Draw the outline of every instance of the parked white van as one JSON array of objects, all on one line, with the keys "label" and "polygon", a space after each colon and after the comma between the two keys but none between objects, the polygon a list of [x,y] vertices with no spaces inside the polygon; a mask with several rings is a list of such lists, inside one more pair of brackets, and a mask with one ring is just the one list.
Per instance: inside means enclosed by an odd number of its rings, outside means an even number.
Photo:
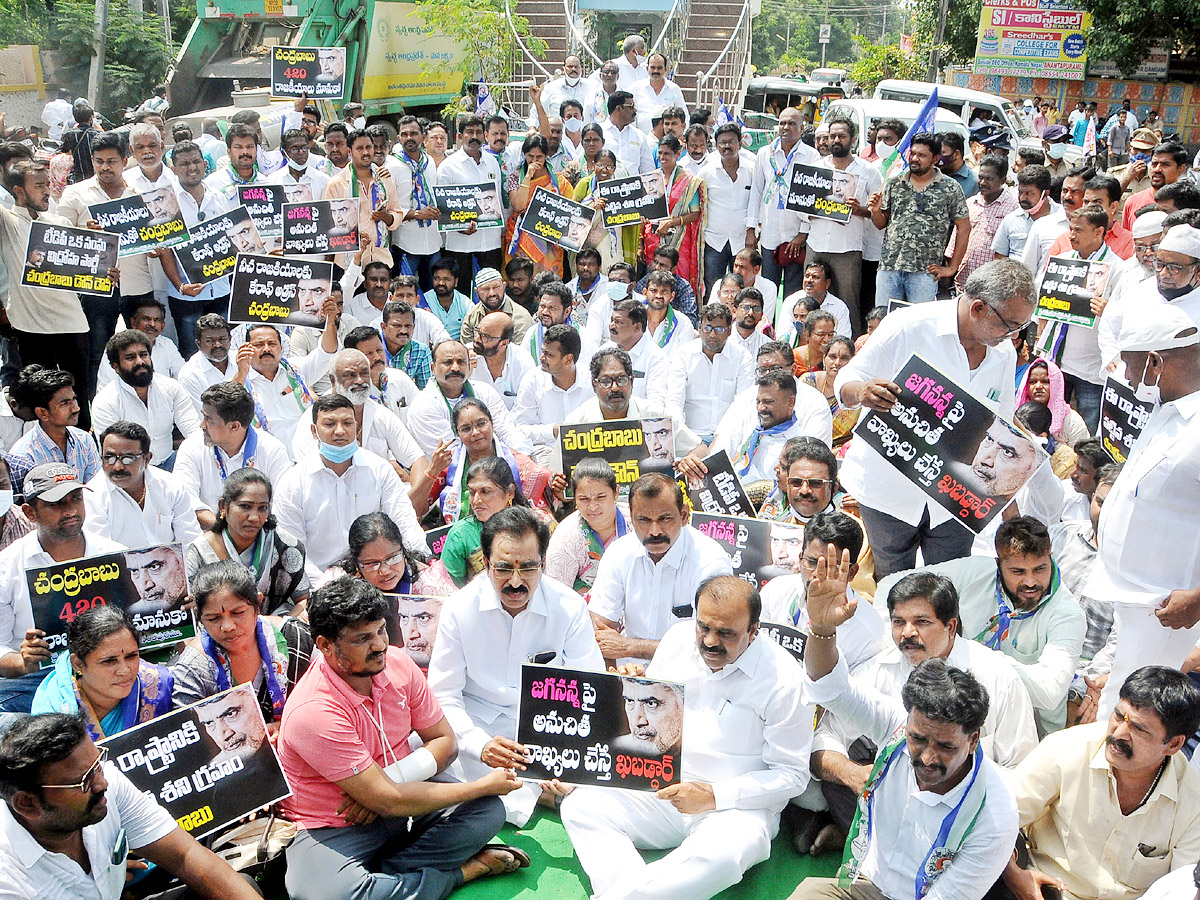
[{"label": "parked white van", "polygon": [[874,93],[874,98],[919,103],[925,103],[935,87],[938,91],[938,106],[954,113],[970,126],[977,111],[985,110],[991,121],[1004,127],[1009,131],[1011,141],[1016,149],[1025,148],[1043,149],[1041,140],[1020,115],[1011,101],[1001,96],[945,84],[934,85],[929,83],[896,79],[885,79],[878,84]]}]

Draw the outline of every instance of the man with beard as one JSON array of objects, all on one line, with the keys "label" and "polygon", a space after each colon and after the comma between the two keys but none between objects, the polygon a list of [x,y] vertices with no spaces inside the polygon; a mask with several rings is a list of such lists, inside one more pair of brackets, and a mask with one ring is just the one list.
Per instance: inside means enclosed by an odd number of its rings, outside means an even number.
[{"label": "man with beard", "polygon": [[[996,532],[995,545],[998,561],[986,556],[969,556],[927,567],[923,570],[947,577],[953,583],[959,598],[963,634],[1009,657],[1026,687],[1036,713],[1042,735],[1065,727],[1067,694],[1082,650],[1087,621],[1074,596],[1061,580],[1058,568],[1051,555],[1051,542],[1047,527],[1033,517],[1018,517],[1003,523]],[[906,573],[897,573],[879,581],[878,595],[885,596]]]},{"label": "man with beard", "polygon": [[[490,768],[525,770],[526,748],[516,741],[521,688],[521,667],[510,662],[548,656],[554,666],[602,673],[604,664],[597,647],[583,598],[567,587],[541,574],[549,539],[549,528],[527,508],[511,507],[494,514],[483,526],[481,544],[488,577],[479,577],[445,602],[429,670],[429,685],[445,712],[460,747],[459,759],[450,770],[457,778],[482,778]],[[528,783],[504,798],[507,821],[520,828],[526,824],[538,802],[553,809],[556,799],[572,789],[553,781],[540,784]]]},{"label": "man with beard", "polygon": [[349,527],[357,517],[373,512],[385,512],[400,529],[406,549],[417,558],[427,559],[429,551],[408,494],[394,468],[377,455],[360,447],[357,441],[358,426],[353,401],[339,394],[321,396],[313,405],[311,432],[318,443],[318,451],[299,458],[296,465],[284,475],[276,486],[274,509],[280,528],[303,541],[310,561],[322,570],[347,553]]},{"label": "man with beard", "polygon": [[534,324],[529,330],[525,344],[532,358],[540,359],[543,348],[543,341],[546,330],[556,325],[568,325],[579,332],[581,340],[581,349],[578,362],[586,366],[594,353],[597,345],[591,332],[578,329],[578,319],[574,305],[574,296],[569,288],[561,281],[552,280],[542,284],[537,293],[537,307]]},{"label": "man with beard", "polygon": [[854,327],[848,305],[831,291],[833,272],[832,266],[827,261],[817,260],[806,263],[803,274],[802,290],[785,297],[780,305],[775,327],[779,339],[788,338],[798,327],[794,325],[796,305],[808,297],[817,302],[817,308],[832,315],[836,321],[835,334],[848,336]]},{"label": "man with beard", "polygon": [[626,676],[622,681],[622,696],[626,718],[630,731],[613,741],[612,752],[622,752],[652,758],[669,755],[675,760],[680,759],[683,727],[684,698],[682,688],[673,684]]},{"label": "man with beard", "polygon": [[356,131],[349,136],[351,162],[346,168],[332,175],[323,195],[326,200],[357,199],[357,226],[360,236],[365,234],[370,237],[371,258],[392,265],[390,231],[402,222],[405,212],[389,171],[374,164],[375,146],[370,135],[364,131]]},{"label": "man with beard", "polygon": [[188,598],[188,588],[182,551],[170,546],[161,546],[128,551],[124,554],[128,576],[139,593],[139,600],[127,609],[132,615],[156,613],[180,608]]},{"label": "man with beard", "polygon": [[[130,547],[141,547],[178,542],[188,544],[202,533],[196,512],[203,506],[192,497],[180,481],[152,470],[149,434],[139,425],[128,422],[116,422],[101,434],[100,443],[103,472],[88,483],[90,490],[85,497],[88,531],[110,537]],[[211,510],[206,510],[209,525],[214,521]]]},{"label": "man with beard", "polygon": [[[1110,268],[1104,295],[1108,302],[1103,315],[1096,323],[1097,341],[1104,369],[1100,375],[1105,376],[1118,371],[1119,353],[1117,342],[1126,312],[1134,310],[1134,304],[1127,302],[1141,293],[1141,284],[1156,276],[1154,261],[1164,233],[1175,224],[1175,216],[1150,207],[1143,207],[1131,225],[1134,253],[1129,259],[1120,261]],[[1161,274],[1170,279],[1170,274],[1163,269]]]},{"label": "man with beard", "polygon": [[[1166,305],[1181,311],[1196,324],[1200,326],[1200,230],[1189,224],[1172,224],[1176,216],[1183,218],[1184,214],[1170,214],[1164,222],[1163,234],[1152,263],[1157,279],[1143,281],[1128,298],[1135,306],[1138,316],[1145,315],[1153,306]],[[1127,320],[1136,317],[1132,314],[1125,316]]]},{"label": "man with beard", "polygon": [[292,466],[287,450],[276,438],[254,425],[254,400],[244,386],[234,381],[222,381],[205,388],[200,397],[200,431],[184,440],[178,450],[173,474],[193,497],[197,497],[211,509],[215,509],[222,494],[225,480],[229,474],[243,467],[252,467],[264,473],[274,486]]},{"label": "man with beard", "polygon": [[260,171],[258,160],[260,138],[255,129],[243,122],[230,125],[225,137],[228,154],[225,164],[204,179],[205,187],[223,198],[229,209],[238,205],[236,188],[241,185],[268,184],[267,176]]},{"label": "man with beard", "polygon": [[608,279],[601,271],[602,259],[598,250],[593,247],[586,247],[576,255],[575,264],[576,277],[566,283],[567,288],[572,291],[574,307],[577,319],[582,322],[580,326],[581,333],[588,333],[597,346],[610,338],[610,323],[613,301],[608,292]]},{"label": "man with beard", "polygon": [[522,383],[513,412],[514,421],[534,442],[534,458],[548,466],[558,455],[558,428],[567,416],[591,396],[590,385],[581,375],[588,370],[579,364],[582,342],[579,334],[571,325],[559,324],[546,329],[539,360],[540,368],[529,373]]},{"label": "man with beard", "polygon": [[404,371],[389,365],[389,354],[386,348],[385,337],[381,329],[368,326],[358,326],[347,333],[343,339],[343,348],[360,350],[370,362],[370,397],[395,414],[406,427],[409,410],[419,391],[413,379]]},{"label": "man with beard", "polygon": [[1061,206],[1035,221],[1029,230],[1021,260],[1028,270],[1035,274],[1043,269],[1050,254],[1050,249],[1057,239],[1067,231],[1070,216],[1083,206],[1086,183],[1098,173],[1093,166],[1080,165],[1068,170],[1063,178],[1060,193]]},{"label": "man with beard", "polygon": [[[1029,842],[1029,868],[1022,869],[1013,856],[1003,876],[1010,895],[1025,900],[1040,898],[1046,886],[1057,887],[1064,897],[1097,900],[1102,897],[1130,900],[1141,896],[1157,879],[1180,866],[1192,867],[1200,851],[1200,774],[1179,752],[1200,724],[1200,690],[1179,670],[1157,665],[1136,669],[1121,686],[1116,707],[1107,721],[1076,727],[1047,737],[1014,771],[1012,785],[1022,825]],[[1192,886],[1175,896],[1190,897]]]},{"label": "man with beard", "polygon": [[741,280],[739,275],[732,274],[725,277],[722,287],[727,285],[735,291],[730,299],[726,300],[726,295],[719,292],[717,298],[731,310],[734,325],[730,339],[754,358],[762,346],[772,340],[764,328],[759,327],[763,320],[764,304],[761,292],[756,288],[737,288],[735,279]]},{"label": "man with beard", "polygon": [[518,343],[514,343],[515,329],[512,317],[503,312],[490,312],[479,320],[473,331],[473,349],[476,361],[472,376],[473,381],[490,386],[500,394],[506,406],[511,410],[516,406],[519,391],[527,376],[538,368],[526,349]]},{"label": "man with beard", "polygon": [[471,300],[457,289],[461,278],[455,258],[452,256],[439,258],[432,266],[433,289],[425,293],[418,302],[420,307],[433,313],[453,340],[459,340],[462,324],[467,313],[473,305]]},{"label": "man with beard", "polygon": [[[460,329],[460,340],[465,344],[475,343],[475,331],[483,317],[497,312],[506,314],[511,318],[512,328],[511,340],[520,345],[533,323],[533,319],[529,312],[514,302],[506,295],[504,282],[499,272],[491,268],[483,268],[475,275],[474,282],[475,292],[479,302],[473,305],[463,318]],[[519,380],[514,383],[514,389],[519,386]]]},{"label": "man with beard", "polygon": [[697,588],[711,576],[733,573],[730,560],[718,543],[692,527],[681,487],[666,475],[655,473],[642,476],[630,487],[629,502],[633,531],[613,541],[602,557],[588,606],[605,660],[649,660],[675,619],[689,619],[693,616]]},{"label": "man with beard", "polygon": [[669,363],[668,357],[651,338],[647,329],[648,317],[646,304],[634,299],[619,299],[613,305],[609,326],[610,341],[603,345],[604,348],[616,347],[628,353],[633,364],[633,378],[632,395],[640,400],[650,400],[654,405],[662,407],[665,402]]},{"label": "man with beard", "polygon": [[390,154],[400,163],[391,167],[395,185],[406,211],[391,233],[392,244],[408,262],[410,271],[418,277],[422,290],[432,289],[432,262],[441,249],[441,234],[436,226],[440,213],[435,203],[431,188],[437,181],[437,165],[423,147],[423,134],[420,122],[415,116],[402,116],[398,122],[398,144]]},{"label": "man with beard", "polygon": [[124,551],[124,546],[104,536],[86,534],[84,530],[86,511],[83,494],[86,488],[73,468],[59,461],[37,465],[25,475],[23,488],[25,500],[22,510],[36,530],[9,544],[0,555],[0,631],[0,712],[29,712],[35,690],[50,671],[51,651],[44,632],[35,626],[25,569],[50,566],[82,558]]},{"label": "man with beard", "polygon": [[233,379],[237,371],[237,365],[230,353],[231,343],[231,328],[221,315],[209,312],[195,320],[193,335],[196,351],[184,364],[180,370],[177,380],[189,395],[198,411],[201,403],[201,396],[205,389],[215,384]]},{"label": "man with beard", "polygon": [[[478,115],[468,115],[459,120],[459,149],[452,154],[437,169],[437,183],[446,185],[491,183],[499,194],[501,187],[501,170],[495,154],[483,152],[484,122]],[[477,268],[500,268],[503,264],[502,242],[503,225],[480,228],[473,224],[463,231],[445,233],[446,255],[455,260],[458,289],[464,294],[470,291],[473,271]]]},{"label": "man with beard", "polygon": [[[377,891],[386,896],[445,897],[464,882],[530,865],[527,853],[504,845],[485,846],[504,824],[504,808],[496,798],[522,787],[511,769],[490,770],[481,780],[463,784],[444,772],[459,752],[453,731],[421,672],[400,649],[387,646],[387,603],[379,590],[361,579],[340,577],[315,592],[309,602],[309,621],[319,655],[289,696],[277,742],[279,759],[294,793],[284,804],[289,819],[302,827],[287,851],[286,893],[296,900],[344,900]],[[421,738],[419,750],[410,749],[413,732]]]},{"label": "man with beard", "polygon": [[[139,300],[127,308],[129,328],[143,332],[152,341],[151,352],[152,362],[156,372],[177,379],[184,365],[184,361],[174,342],[168,337],[162,336],[166,323],[166,308],[158,301],[152,298]],[[111,366],[102,366],[98,373],[98,387],[102,388],[115,379],[116,375]]]},{"label": "man with beard", "polygon": [[1122,218],[1122,225],[1126,230],[1130,230],[1138,210],[1155,202],[1155,195],[1158,190],[1166,185],[1175,183],[1188,174],[1189,164],[1189,155],[1185,147],[1175,142],[1163,142],[1153,148],[1148,167],[1150,171],[1150,186],[1130,195],[1125,201]]},{"label": "man with beard", "polygon": [[117,900],[125,889],[129,850],[177,876],[198,896],[251,900],[261,895],[225,862],[186,833],[165,809],[136,788],[91,740],[80,717],[53,713],[25,718],[13,724],[0,740],[0,793],[6,804],[0,812],[0,842],[8,849],[0,863],[0,888],[7,896],[27,900],[43,896],[47,885],[53,884],[56,897]]},{"label": "man with beard", "polygon": [[199,429],[199,422],[193,403],[186,392],[174,379],[154,372],[151,355],[151,340],[142,332],[129,329],[113,335],[106,347],[106,355],[118,378],[101,390],[92,405],[94,431],[100,434],[116,421],[130,421],[141,425],[150,434],[152,458],[155,466],[171,472],[175,457],[172,432],[177,428],[185,439]]},{"label": "man with beard", "polygon": [[315,164],[324,175],[331,176],[348,166],[350,160],[349,143],[350,128],[345,122],[337,121],[326,125],[323,134],[324,141],[325,159]]},{"label": "man with beard", "polygon": [[983,158],[978,167],[978,192],[966,200],[971,220],[971,233],[964,260],[955,277],[955,283],[960,291],[970,273],[994,258],[993,244],[995,236],[1001,223],[1010,213],[1018,210],[1018,202],[1006,187],[1008,172],[1008,159],[994,153]]},{"label": "man with beard", "polygon": [[1016,200],[1019,207],[1006,214],[999,224],[991,246],[993,259],[1008,258],[1022,260],[1027,240],[1035,222],[1047,216],[1058,217],[1061,213],[1061,206],[1050,198],[1052,179],[1048,168],[1040,165],[1029,165],[1017,174]]},{"label": "man with beard", "polygon": [[320,160],[312,156],[308,135],[302,129],[289,129],[282,134],[280,145],[286,164],[270,174],[267,182],[284,186],[287,202],[309,202],[323,198],[330,177],[319,168]]}]

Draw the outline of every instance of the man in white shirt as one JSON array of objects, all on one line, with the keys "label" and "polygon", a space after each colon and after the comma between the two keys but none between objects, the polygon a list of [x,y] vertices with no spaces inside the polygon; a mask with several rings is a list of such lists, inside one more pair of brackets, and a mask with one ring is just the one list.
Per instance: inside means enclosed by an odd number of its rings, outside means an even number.
[{"label": "man in white shirt", "polygon": [[708,304],[702,309],[699,337],[680,348],[672,358],[667,393],[667,407],[680,411],[687,425],[706,441],[710,441],[735,396],[753,384],[754,370],[752,359],[741,347],[728,341],[732,326],[732,317],[728,308],[721,304]]},{"label": "man in white shirt", "polygon": [[[602,672],[604,665],[582,597],[541,572],[550,537],[548,527],[527,508],[511,507],[494,514],[483,527],[481,542],[487,577],[478,577],[444,602],[428,674],[429,684],[455,733],[460,753],[451,774],[462,780],[481,778],[492,768],[525,768],[526,748],[516,741],[522,672],[518,661],[538,659],[556,667]],[[522,789],[504,796],[507,821],[519,828],[526,824],[539,800],[553,808],[556,795],[569,790],[558,784],[555,791],[527,781]]]},{"label": "man in white shirt", "polygon": [[1052,180],[1049,170],[1039,164],[1027,167],[1017,174],[1016,196],[1020,208],[1009,213],[1002,219],[992,242],[992,250],[995,258],[1009,258],[1022,260],[1028,238],[1035,222],[1047,216],[1058,216],[1062,207],[1049,197]]},{"label": "man in white shirt", "polygon": [[741,128],[736,123],[727,122],[717,127],[714,138],[718,154],[714,158],[711,154],[698,173],[707,186],[708,206],[704,237],[705,294],[710,293],[713,286],[730,267],[736,254],[745,246],[746,236],[745,226],[756,160],[755,155],[743,148]]},{"label": "man in white shirt", "polygon": [[629,500],[633,530],[610,544],[602,558],[588,604],[604,659],[650,659],[675,618],[690,619],[693,615],[697,587],[713,575],[732,574],[731,562],[718,543],[689,525],[690,514],[679,485],[663,474],[654,473],[641,476],[630,489]]},{"label": "man in white shirt", "polygon": [[698,334],[686,316],[677,312],[672,304],[675,296],[675,275],[665,271],[651,271],[647,277],[645,292],[647,311],[647,330],[653,343],[672,358],[678,350],[691,342]]},{"label": "man in white shirt", "polygon": [[273,172],[267,178],[267,183],[281,185],[284,189],[286,202],[311,202],[323,199],[330,177],[318,167],[319,158],[315,158],[311,153],[308,137],[303,130],[296,128],[284,132],[281,137],[280,147],[286,164]]},{"label": "man in white shirt", "polygon": [[237,373],[237,362],[231,355],[231,327],[218,313],[208,313],[196,320],[194,339],[197,349],[195,354],[185,362],[176,379],[188,394],[199,413],[201,404],[201,396],[208,387],[218,383],[233,380]]},{"label": "man in white shirt", "polygon": [[465,396],[476,397],[486,405],[492,415],[495,434],[511,450],[526,453],[532,452],[533,446],[527,435],[515,424],[501,396],[493,389],[484,384],[469,381],[467,375],[469,362],[466,348],[458,341],[442,341],[433,348],[432,379],[418,395],[409,412],[408,428],[426,456],[432,456],[442,444],[448,445],[455,439],[451,426],[451,414],[454,403]]},{"label": "man in white shirt", "polygon": [[[1026,267],[1012,260],[994,260],[975,270],[958,300],[919,304],[894,311],[881,323],[862,350],[837,375],[835,390],[843,406],[889,412],[900,393],[892,379],[913,353],[919,355],[1004,418],[1011,418],[1014,406],[1015,353],[1009,338],[1027,325],[1034,311],[1033,279]],[[839,475],[843,484],[858,501],[875,559],[876,578],[914,567],[918,547],[927,565],[968,555],[974,536],[874,451],[861,442],[852,442]]]},{"label": "man in white shirt", "polygon": [[66,89],[60,89],[56,97],[45,104],[40,121],[47,126],[47,136],[49,140],[60,142],[66,129],[74,122],[73,106],[70,97],[70,92]]},{"label": "man in white shirt", "polygon": [[319,346],[304,358],[291,360],[284,356],[278,329],[270,325],[256,325],[247,329],[246,342],[239,347],[236,357],[238,369],[234,380],[245,385],[255,401],[255,411],[258,427],[272,434],[289,450],[296,426],[302,414],[315,399],[309,385],[320,379],[327,370],[332,356],[337,350],[335,301],[331,297],[326,299],[322,312],[325,317],[325,326]]},{"label": "man in white shirt", "polygon": [[[773,341],[762,326],[764,305],[762,293],[756,288],[740,288],[729,303],[722,298],[720,302],[730,306],[733,319],[733,327],[730,334],[730,340],[754,359],[762,346]],[[734,273],[722,280],[725,285],[737,285],[729,279],[741,279]]]},{"label": "man in white shirt", "polygon": [[1196,643],[1200,622],[1200,560],[1196,540],[1200,455],[1200,332],[1187,315],[1167,303],[1143,309],[1137,317],[1126,316],[1119,343],[1126,378],[1141,400],[1160,403],[1146,423],[1101,510],[1098,531],[1099,560],[1087,584],[1086,595],[1112,599],[1118,636],[1113,668],[1100,699],[1097,722],[1112,712],[1120,687],[1131,672],[1148,663],[1179,667]]},{"label": "man in white shirt", "polygon": [[625,37],[622,43],[622,54],[610,61],[618,67],[617,88],[622,91],[630,91],[636,83],[649,77],[647,66],[647,60],[645,56],[646,46],[644,38],[639,34],[632,34]]},{"label": "man in white shirt", "polygon": [[[480,116],[470,115],[459,119],[459,149],[449,156],[437,169],[437,183],[446,185],[491,183],[495,188],[496,203],[503,195],[501,173],[497,159],[493,154],[483,152],[484,124]],[[470,295],[474,269],[489,267],[496,269],[502,268],[503,223],[480,228],[473,224],[465,231],[445,232],[445,254],[458,262],[458,288],[461,293]]]},{"label": "man in white shirt", "polygon": [[646,63],[648,78],[637,82],[631,90],[637,110],[637,127],[646,134],[650,131],[652,119],[656,118],[667,108],[682,108],[685,116],[684,126],[687,124],[687,106],[683,93],[677,84],[666,77],[667,69],[667,61],[663,54],[656,52],[649,56]]},{"label": "man in white shirt", "polygon": [[406,550],[420,558],[428,556],[429,550],[406,490],[393,468],[377,455],[357,445],[354,407],[349,398],[335,394],[320,397],[313,405],[313,423],[310,427],[319,443],[318,453],[305,456],[282,477],[276,490],[273,508],[281,527],[304,542],[308,560],[321,571],[347,553],[349,526],[362,514],[381,511],[387,514],[400,529]]},{"label": "man in white shirt", "polygon": [[250,900],[261,895],[223,860],[186,833],[152,797],[137,789],[92,741],[81,717],[51,712],[15,721],[0,740],[0,762],[5,773],[4,805],[0,806],[0,843],[6,851],[0,858],[0,890],[13,900],[35,900],[51,894],[63,900],[119,900],[125,889],[130,851],[182,879],[198,896]]},{"label": "man in white shirt", "polygon": [[[782,298],[775,282],[769,280],[762,274],[763,256],[757,249],[744,247],[735,253],[732,264],[732,273],[740,276],[743,282],[740,289],[752,287],[759,291],[763,297],[765,315],[769,325],[778,315],[778,310]],[[717,302],[720,298],[721,283],[714,283],[708,293],[708,303]]]},{"label": "man in white shirt", "polygon": [[520,387],[527,379],[528,375],[536,370],[537,365],[523,345],[514,342],[515,332],[512,317],[503,312],[494,312],[484,316],[473,330],[473,348],[476,360],[471,380],[491,387],[500,394],[506,407],[511,410],[516,406]]},{"label": "man in white shirt", "polygon": [[[402,116],[398,122],[398,141],[390,156],[398,162],[389,162],[389,170],[406,212],[391,233],[392,244],[408,262],[412,273],[418,277],[422,290],[432,290],[432,262],[441,249],[441,234],[436,224],[440,214],[434,201],[431,189],[438,181],[438,170],[435,161],[424,150],[422,128],[416,116]],[[394,251],[393,258],[400,258]]]},{"label": "man in white shirt", "polygon": [[[665,635],[644,675],[684,684],[684,747],[680,782],[651,793],[587,788],[576,790],[562,802],[562,820],[596,897],[629,900],[703,900],[740,881],[747,869],[768,857],[784,805],[807,787],[813,713],[798,663],[789,653],[759,632],[760,599],[756,590],[744,581],[728,576],[708,579],[697,592],[695,621],[680,622]],[[637,847],[673,848],[665,857],[647,865]],[[625,669],[630,675],[642,675],[641,665]]]},{"label": "man in white shirt", "polygon": [[609,331],[611,339],[604,347],[617,347],[628,353],[633,363],[633,396],[642,399],[647,399],[660,407],[665,405],[669,367],[669,360],[665,352],[654,343],[647,329],[647,307],[643,302],[631,299],[622,299],[615,303],[611,314]]},{"label": "man in white shirt", "polygon": [[542,97],[543,107],[553,115],[558,114],[561,103],[567,100],[572,100],[582,104],[586,101],[592,89],[590,82],[582,78],[582,65],[579,55],[570,54],[565,57],[562,66],[563,76],[550,80],[544,87]]},{"label": "man in white shirt", "polygon": [[645,133],[636,125],[637,109],[633,95],[625,90],[618,90],[609,95],[607,103],[608,117],[602,124],[605,148],[613,152],[628,175],[637,175],[655,170],[653,149]]},{"label": "man in white shirt", "polygon": [[608,291],[608,279],[601,271],[602,258],[595,248],[587,247],[578,253],[575,260],[576,277],[565,284],[573,293],[575,317],[580,324],[581,332],[586,332],[597,346],[609,340],[613,300]]},{"label": "man in white shirt", "polygon": [[564,324],[553,326],[546,330],[540,357],[540,368],[530,373],[521,386],[513,413],[514,422],[534,441],[534,458],[545,465],[558,458],[558,427],[571,412],[593,396],[591,386],[583,374],[589,370],[578,363],[582,346],[580,335],[573,327]]},{"label": "man in white shirt", "polygon": [[833,315],[835,320],[835,334],[852,338],[853,322],[849,306],[830,291],[833,273],[830,264],[824,261],[814,261],[805,263],[802,290],[788,296],[781,304],[775,324],[776,335],[781,339],[794,333],[796,304],[806,297],[816,301],[820,309]]},{"label": "man in white shirt", "polygon": [[275,487],[293,464],[287,450],[278,439],[261,429],[253,427],[254,411],[253,399],[244,386],[236,382],[228,381],[214,384],[203,391],[200,398],[200,431],[185,439],[179,448],[173,473],[187,491],[211,509],[216,509],[229,474],[243,467],[252,467],[264,473]]},{"label": "man in white shirt", "polygon": [[543,283],[537,292],[537,308],[534,318],[534,323],[527,334],[524,344],[532,359],[538,360],[541,356],[546,330],[556,325],[569,325],[578,331],[582,344],[578,362],[586,367],[598,346],[590,330],[580,329],[574,305],[574,294],[562,281],[553,280]]},{"label": "man in white shirt", "polygon": [[611,60],[600,66],[587,80],[591,89],[583,103],[583,120],[585,124],[594,123],[600,124],[607,118],[608,112],[607,102],[610,95],[619,89],[620,68],[616,62]]},{"label": "man in white shirt", "polygon": [[243,123],[233,123],[224,136],[229,153],[222,165],[204,179],[204,186],[221,196],[230,208],[238,206],[237,186],[268,183],[267,175],[261,168],[258,161],[260,140],[254,129]]},{"label": "man in white shirt", "polygon": [[142,426],[131,422],[117,422],[107,428],[100,437],[103,472],[89,481],[84,500],[87,511],[86,530],[90,533],[111,538],[128,547],[135,548],[178,542],[188,544],[202,533],[199,517],[202,512],[207,528],[216,520],[212,512],[196,499],[180,481],[157,472],[151,465],[150,436]]},{"label": "man in white shirt", "polygon": [[106,356],[119,377],[98,393],[92,405],[94,432],[99,433],[117,421],[131,421],[142,425],[150,433],[154,465],[171,472],[175,456],[173,432],[176,427],[185,438],[198,430],[199,422],[195,409],[187,393],[175,380],[154,371],[148,337],[141,332],[131,329],[116,333],[106,347]]},{"label": "man in white shirt", "polygon": [[[185,363],[175,343],[169,338],[161,335],[166,323],[166,308],[159,302],[151,297],[139,300],[133,305],[126,307],[126,312],[131,313],[129,320],[129,327],[146,335],[151,342],[151,357],[155,372],[177,380]],[[98,388],[104,388],[116,378],[115,370],[110,365],[101,365],[97,380]]]},{"label": "man in white shirt", "polygon": [[1046,264],[1051,246],[1067,230],[1069,217],[1083,206],[1084,184],[1096,174],[1095,167],[1081,165],[1068,170],[1063,178],[1060,196],[1062,204],[1036,220],[1029,229],[1021,259],[1022,263],[1034,274],[1040,272]]},{"label": "man in white shirt", "polygon": [[[370,362],[371,398],[381,404],[396,415],[407,428],[408,412],[419,391],[413,379],[403,369],[390,366],[383,334],[380,329],[368,326],[359,326],[347,334],[343,340],[343,346],[347,349],[356,349],[363,353]],[[411,306],[406,316],[411,320]]]}]

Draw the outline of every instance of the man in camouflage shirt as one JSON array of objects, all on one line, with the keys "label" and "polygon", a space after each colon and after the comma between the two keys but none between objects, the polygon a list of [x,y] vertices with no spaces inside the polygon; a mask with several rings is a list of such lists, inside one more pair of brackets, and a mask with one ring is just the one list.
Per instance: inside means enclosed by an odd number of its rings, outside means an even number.
[{"label": "man in camouflage shirt", "polygon": [[[869,207],[876,228],[887,228],[877,279],[877,305],[887,306],[891,298],[923,303],[936,299],[938,278],[953,277],[965,255],[971,231],[969,213],[962,190],[954,179],[944,175],[935,165],[941,150],[940,142],[931,132],[913,136],[909,153],[908,171],[885,184],[883,190],[872,195]],[[943,255],[952,227],[957,227],[952,260],[943,266]]]}]

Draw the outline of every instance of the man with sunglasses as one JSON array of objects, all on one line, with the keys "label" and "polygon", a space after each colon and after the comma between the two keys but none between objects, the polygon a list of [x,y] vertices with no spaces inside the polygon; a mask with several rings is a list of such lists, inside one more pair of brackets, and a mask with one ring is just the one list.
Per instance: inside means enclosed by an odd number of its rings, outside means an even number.
[{"label": "man with sunglasses", "polygon": [[[429,683],[458,739],[459,755],[449,772],[463,781],[484,777],[490,769],[526,769],[526,747],[516,742],[522,662],[538,662],[564,668],[601,672],[604,666],[583,599],[567,587],[541,574],[549,540],[548,526],[527,507],[509,507],[493,515],[483,526],[481,541],[487,577],[474,580],[444,603],[428,674]],[[554,781],[539,785],[530,783],[503,797],[508,822],[520,828],[526,824],[539,801],[550,807],[571,789]]]},{"label": "man with sunglasses", "polygon": [[55,713],[23,718],[11,726],[0,741],[0,826],[0,892],[7,897],[36,899],[51,894],[64,900],[82,898],[119,899],[125,887],[129,852],[136,850],[139,855],[181,878],[196,896],[226,900],[251,900],[260,896],[256,889],[216,855],[189,836],[159,804],[138,789],[107,758],[107,751],[94,746],[79,717]]},{"label": "man with sunglasses", "polygon": [[[842,406],[889,412],[901,393],[893,379],[910,357],[916,353],[1005,419],[1011,419],[1014,408],[1015,352],[1008,338],[1025,327],[1031,319],[1035,303],[1034,284],[1028,268],[1012,259],[988,261],[970,276],[959,299],[912,305],[889,314],[857,356],[838,372],[835,389]],[[858,501],[874,555],[876,578],[914,567],[918,547],[927,564],[969,555],[973,534],[952,520],[951,515],[863,442],[852,442],[840,472],[841,483]]]}]

